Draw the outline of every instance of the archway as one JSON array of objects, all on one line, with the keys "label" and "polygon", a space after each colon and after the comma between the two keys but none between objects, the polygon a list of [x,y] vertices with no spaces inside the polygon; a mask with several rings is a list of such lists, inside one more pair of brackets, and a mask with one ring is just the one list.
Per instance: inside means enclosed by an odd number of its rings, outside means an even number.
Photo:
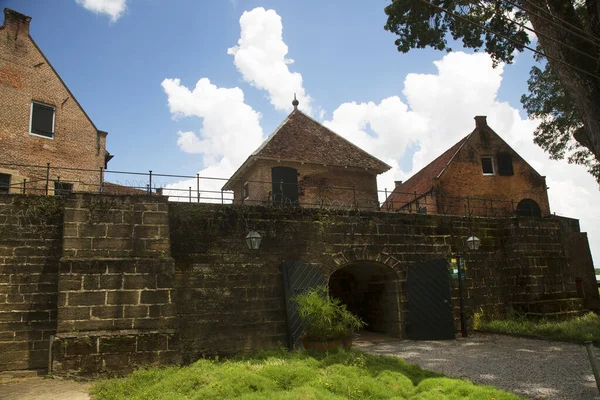
[{"label": "archway", "polygon": [[519,217],[520,216],[541,217],[541,210],[537,202],[531,199],[524,199],[519,202],[517,206],[516,213]]},{"label": "archway", "polygon": [[365,330],[395,336],[400,336],[402,331],[401,326],[401,315],[399,307],[399,292],[398,277],[392,269],[380,263],[368,261],[357,261],[346,265],[333,273],[329,279],[329,291],[331,296],[338,298],[354,313],[367,323]]}]

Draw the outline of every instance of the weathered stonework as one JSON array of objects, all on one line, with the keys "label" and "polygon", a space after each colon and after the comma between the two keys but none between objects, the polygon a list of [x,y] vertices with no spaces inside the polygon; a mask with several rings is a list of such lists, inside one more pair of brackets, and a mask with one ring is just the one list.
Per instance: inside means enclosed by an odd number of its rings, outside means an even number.
[{"label": "weathered stonework", "polygon": [[152,196],[135,197],[121,196],[97,196],[79,194],[66,200],[62,255],[59,266],[58,295],[58,321],[56,339],[54,343],[54,370],[60,373],[94,373],[131,370],[140,365],[179,360],[179,352],[173,349],[177,340],[175,329],[177,325],[173,282],[174,264],[170,255],[167,198]]},{"label": "weathered stonework", "polygon": [[[206,204],[167,203],[166,198],[155,196],[121,196],[78,194],[64,198],[0,195],[0,348],[0,370],[46,367],[51,334],[55,337],[52,356],[54,371],[63,374],[123,373],[139,366],[192,361],[202,356],[223,355],[287,344],[287,325],[281,266],[284,260],[298,260],[320,270],[333,287],[344,273],[367,281],[358,292],[337,291],[341,296],[364,295],[372,300],[363,307],[372,329],[402,337],[411,330],[406,287],[407,274],[421,261],[458,257],[466,258],[465,303],[467,316],[482,308],[486,313],[503,313],[513,310],[529,314],[562,317],[579,313],[584,299],[588,308],[597,308],[599,293],[579,290],[592,284],[593,266],[582,250],[584,236],[571,220],[552,218],[486,218],[357,211],[312,210]],[[249,229],[257,230],[263,238],[259,251],[248,250],[244,239]],[[464,238],[473,233],[482,239],[480,251],[467,253]],[[458,330],[458,282],[451,281],[455,324]]]}]

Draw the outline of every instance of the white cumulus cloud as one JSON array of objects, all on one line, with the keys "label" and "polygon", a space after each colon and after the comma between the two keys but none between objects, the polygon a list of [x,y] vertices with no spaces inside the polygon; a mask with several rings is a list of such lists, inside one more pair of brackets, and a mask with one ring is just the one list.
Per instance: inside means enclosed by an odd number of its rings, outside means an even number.
[{"label": "white cumulus cloud", "polygon": [[[249,156],[250,152],[259,146],[263,138],[263,133],[260,123],[261,114],[245,103],[243,91],[239,88],[226,88],[218,87],[210,82],[208,78],[201,78],[192,90],[181,84],[180,79],[164,79],[161,85],[167,96],[170,111],[174,118],[191,117],[201,118],[202,124],[198,133],[189,131],[183,132],[178,132],[177,144],[182,151],[189,153],[196,153],[202,155],[205,168],[198,173],[202,176],[227,178],[232,175],[236,168]],[[218,190],[226,181],[202,180],[203,190]],[[187,189],[189,186],[196,187],[196,181],[181,182],[172,187]]]},{"label": "white cumulus cloud", "polygon": [[[533,133],[537,122],[521,118],[518,110],[509,104],[498,99],[497,94],[502,83],[503,65],[493,69],[490,57],[483,53],[468,54],[454,51],[434,63],[439,71],[435,74],[408,74],[405,79],[403,93],[407,100],[406,105],[397,97],[390,97],[377,104],[373,102],[359,104],[352,102],[342,104],[334,111],[332,120],[324,122],[327,126],[394,167],[391,171],[380,176],[378,182],[380,190],[393,188],[395,179],[406,180],[474,129],[474,115],[487,115],[489,125],[530,164],[541,174],[547,177],[551,210],[557,214],[581,219],[582,231],[588,231],[593,254],[600,255],[600,214],[596,204],[600,204],[600,193],[594,179],[581,167],[550,159],[533,141]],[[418,144],[418,149],[412,156],[412,168],[408,170],[399,170],[398,165],[410,144]]]},{"label": "white cumulus cloud", "polygon": [[94,13],[99,14],[105,14],[110,16],[111,22],[116,22],[123,14],[127,8],[126,4],[127,0],[76,0],[76,3],[82,6],[88,10]]},{"label": "white cumulus cloud", "polygon": [[273,10],[266,10],[260,6],[250,11],[245,11],[239,20],[241,31],[237,45],[228,49],[228,54],[233,55],[235,65],[245,81],[258,89],[267,91],[270,102],[277,110],[291,111],[293,95],[295,92],[300,104],[299,108],[311,115],[313,111],[312,100],[304,88],[302,75],[297,72],[291,72],[289,67],[294,61],[287,57],[288,47],[283,40],[283,27],[281,17]]}]

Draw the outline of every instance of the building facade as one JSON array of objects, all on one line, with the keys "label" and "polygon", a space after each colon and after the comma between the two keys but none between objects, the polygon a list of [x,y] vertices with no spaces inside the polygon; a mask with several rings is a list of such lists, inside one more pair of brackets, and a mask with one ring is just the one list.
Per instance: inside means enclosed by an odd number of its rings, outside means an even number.
[{"label": "building facade", "polygon": [[349,207],[374,210],[379,208],[376,176],[390,169],[389,166],[322,125],[296,108],[293,111],[271,136],[244,162],[224,186],[223,190],[233,191],[235,204],[245,204],[258,205],[275,204],[308,207],[318,207],[341,208]]},{"label": "building facade", "polygon": [[4,23],[0,30],[0,114],[0,193],[26,193],[49,194],[76,191],[98,191],[102,178],[102,170],[110,156],[106,150],[106,132],[98,130],[30,35],[29,30],[31,18],[10,9],[4,9]]},{"label": "building facade", "polygon": [[517,214],[523,216],[550,216],[550,210],[545,177],[541,175],[516,152],[495,132],[488,126],[485,116],[476,116],[476,128],[469,134],[405,182],[397,182],[395,189],[383,205],[384,210],[414,213],[433,213],[459,215],[492,216],[505,216]]}]

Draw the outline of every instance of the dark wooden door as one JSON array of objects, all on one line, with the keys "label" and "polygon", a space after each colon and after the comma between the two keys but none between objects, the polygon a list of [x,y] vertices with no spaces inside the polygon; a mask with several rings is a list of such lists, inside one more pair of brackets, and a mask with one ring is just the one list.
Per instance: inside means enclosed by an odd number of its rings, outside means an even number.
[{"label": "dark wooden door", "polygon": [[297,306],[295,302],[291,300],[293,296],[305,290],[316,286],[325,284],[325,279],[322,273],[310,264],[292,260],[282,261],[281,268],[283,279],[286,307],[288,331],[288,347],[291,349],[297,348],[299,344],[299,340],[304,328],[297,311]]},{"label": "dark wooden door", "polygon": [[452,309],[450,282],[450,274],[448,268],[448,263],[446,259],[439,259],[418,263],[409,268],[406,283],[408,299],[410,328],[408,334],[411,339],[420,340],[432,340],[455,339],[455,332]]},{"label": "dark wooden door", "polygon": [[298,202],[298,192],[297,169],[286,167],[274,167],[272,170],[272,186],[273,202],[277,204],[281,204],[296,205]]}]

